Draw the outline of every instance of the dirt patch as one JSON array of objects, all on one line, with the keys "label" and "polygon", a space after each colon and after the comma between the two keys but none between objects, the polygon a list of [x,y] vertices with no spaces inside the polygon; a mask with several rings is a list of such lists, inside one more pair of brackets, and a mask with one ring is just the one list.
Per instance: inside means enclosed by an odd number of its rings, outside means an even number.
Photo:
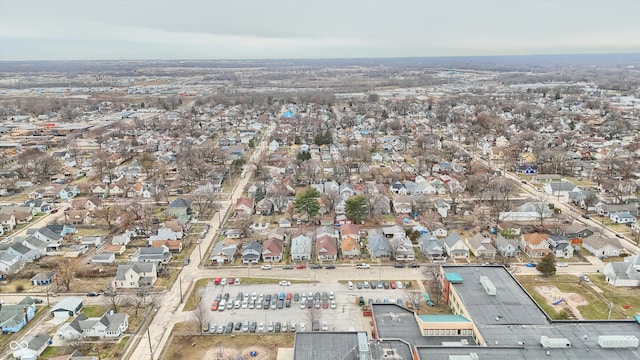
[{"label": "dirt patch", "polygon": [[[225,360],[229,359],[236,360],[246,360],[250,359],[263,360],[274,360],[278,357],[276,352],[272,352],[265,348],[257,346],[253,346],[249,348],[241,349],[230,348],[228,347],[220,346],[216,349],[211,349],[207,351],[204,358],[206,359],[219,360]],[[256,356],[252,356],[252,352],[255,352]]]},{"label": "dirt patch", "polygon": [[569,310],[578,319],[584,319],[577,307],[590,304],[584,299],[582,295],[575,293],[568,293],[562,292],[555,286],[535,286],[534,290],[544,297],[548,304],[558,311],[565,309]]}]

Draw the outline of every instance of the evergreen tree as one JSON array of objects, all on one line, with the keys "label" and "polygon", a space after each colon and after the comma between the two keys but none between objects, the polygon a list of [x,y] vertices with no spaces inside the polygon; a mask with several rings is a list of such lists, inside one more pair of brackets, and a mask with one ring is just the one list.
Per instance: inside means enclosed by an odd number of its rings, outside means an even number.
[{"label": "evergreen tree", "polygon": [[360,224],[368,212],[368,208],[366,198],[364,195],[358,195],[350,198],[345,201],[345,215],[356,224]]},{"label": "evergreen tree", "polygon": [[309,220],[317,215],[319,211],[320,206],[317,200],[320,196],[320,194],[315,188],[309,187],[303,192],[297,195],[294,201],[294,206],[295,210],[299,212],[303,212],[307,214],[307,220]]},{"label": "evergreen tree", "polygon": [[545,276],[551,276],[555,275],[556,271],[556,260],[554,254],[550,254],[543,257],[536,267],[536,269],[540,272]]},{"label": "evergreen tree", "polygon": [[310,153],[306,151],[301,151],[303,152],[299,152],[296,157],[297,159],[298,160],[302,162],[302,161],[309,160],[311,157]]}]

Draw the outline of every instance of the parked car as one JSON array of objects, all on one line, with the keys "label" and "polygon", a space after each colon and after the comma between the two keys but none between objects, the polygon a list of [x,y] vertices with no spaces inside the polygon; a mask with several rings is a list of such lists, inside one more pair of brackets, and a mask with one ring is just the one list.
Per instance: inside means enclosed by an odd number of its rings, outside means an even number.
[{"label": "parked car", "polygon": [[234,324],[232,323],[234,322],[228,322],[225,329],[225,333],[229,334],[232,333]]},{"label": "parked car", "polygon": [[407,266],[410,268],[419,268],[420,266],[420,265],[416,263],[412,263]]},{"label": "parked car", "polygon": [[390,288],[392,289],[396,289],[396,282],[393,281],[389,283]]},{"label": "parked car", "polygon": [[328,331],[328,324],[325,320],[322,324],[322,331]]},{"label": "parked car", "polygon": [[284,270],[289,270],[295,268],[291,265],[286,265],[284,266],[283,267]]},{"label": "parked car", "polygon": [[277,333],[279,333],[280,332],[282,327],[280,322],[276,322],[274,327],[274,331]]},{"label": "parked car", "polygon": [[581,217],[585,219],[590,219],[590,216],[586,214],[581,215]]},{"label": "parked car", "polygon": [[531,268],[536,267],[536,264],[534,263],[526,263],[525,265],[526,267],[530,267]]},{"label": "parked car", "polygon": [[43,300],[39,298],[32,298],[35,304],[42,304],[43,302]]},{"label": "parked car", "polygon": [[320,331],[320,321],[318,320],[314,320],[312,324],[312,331]]},{"label": "parked car", "polygon": [[366,269],[370,268],[370,265],[366,263],[359,263],[355,265],[356,268],[361,269]]},{"label": "parked car", "polygon": [[281,286],[290,286],[291,284],[291,282],[290,281],[282,280],[279,282],[280,287]]},{"label": "parked car", "polygon": [[257,331],[260,332],[264,332],[265,327],[264,323],[260,322],[257,328]]},{"label": "parked car", "polygon": [[261,266],[261,269],[264,270],[271,270],[272,268],[272,266],[270,265],[265,265]]},{"label": "parked car", "polygon": [[560,262],[555,265],[558,267],[568,267],[568,263],[564,262]]},{"label": "parked car", "polygon": [[234,278],[230,278],[229,280],[228,278],[228,284],[230,285],[234,285],[235,281],[235,280]]},{"label": "parked car", "polygon": [[395,263],[394,266],[396,268],[403,268],[406,266],[402,263]]},{"label": "parked car", "polygon": [[88,292],[87,295],[89,297],[96,297],[100,295],[98,294],[100,293],[96,292],[91,291],[93,292]]},{"label": "parked car", "polygon": [[235,323],[234,330],[236,331],[240,331],[243,325],[242,322],[239,321]]},{"label": "parked car", "polygon": [[318,264],[314,264],[309,267],[312,269],[322,269],[322,265]]},{"label": "parked car", "polygon": [[306,267],[306,264],[302,263],[300,265],[299,263],[296,267],[296,269],[306,269],[307,265]]},{"label": "parked car", "polygon": [[227,284],[227,278],[222,278],[220,282],[220,285],[224,285],[223,286]]},{"label": "parked car", "polygon": [[257,327],[257,323],[255,321],[251,323],[249,327],[249,332],[253,333],[256,332]]},{"label": "parked car", "polygon": [[274,330],[274,323],[271,321],[269,321],[267,326],[267,330],[270,332],[273,332]]},{"label": "parked car", "polygon": [[331,264],[328,265],[324,268],[327,269],[335,269],[336,267],[335,265]]},{"label": "parked car", "polygon": [[234,284],[235,282],[236,287],[237,286],[241,285],[241,280],[240,278],[236,278]]}]

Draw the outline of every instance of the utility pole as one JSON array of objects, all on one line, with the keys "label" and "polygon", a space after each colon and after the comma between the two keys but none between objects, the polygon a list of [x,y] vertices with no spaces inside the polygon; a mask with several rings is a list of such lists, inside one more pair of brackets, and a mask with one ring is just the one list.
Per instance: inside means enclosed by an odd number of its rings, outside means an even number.
[{"label": "utility pole", "polygon": [[182,275],[180,275],[179,278],[179,282],[180,298],[180,303],[183,303],[183,299],[182,284]]}]

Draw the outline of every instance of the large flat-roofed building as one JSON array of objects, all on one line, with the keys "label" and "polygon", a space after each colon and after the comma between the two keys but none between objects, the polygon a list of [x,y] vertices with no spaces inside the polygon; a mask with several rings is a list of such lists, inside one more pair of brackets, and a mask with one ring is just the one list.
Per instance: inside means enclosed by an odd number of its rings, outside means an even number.
[{"label": "large flat-roofed building", "polygon": [[[462,316],[472,322],[474,331],[473,336],[478,346],[452,347],[448,346],[434,347],[416,347],[416,353],[420,359],[445,359],[449,360],[464,359],[576,359],[585,360],[589,359],[626,360],[640,359],[640,354],[634,344],[640,331],[640,324],[632,320],[602,321],[552,321],[503,266],[442,266],[442,272],[444,297],[454,314]],[[604,347],[600,344],[606,336],[622,339],[612,347]]]}]

